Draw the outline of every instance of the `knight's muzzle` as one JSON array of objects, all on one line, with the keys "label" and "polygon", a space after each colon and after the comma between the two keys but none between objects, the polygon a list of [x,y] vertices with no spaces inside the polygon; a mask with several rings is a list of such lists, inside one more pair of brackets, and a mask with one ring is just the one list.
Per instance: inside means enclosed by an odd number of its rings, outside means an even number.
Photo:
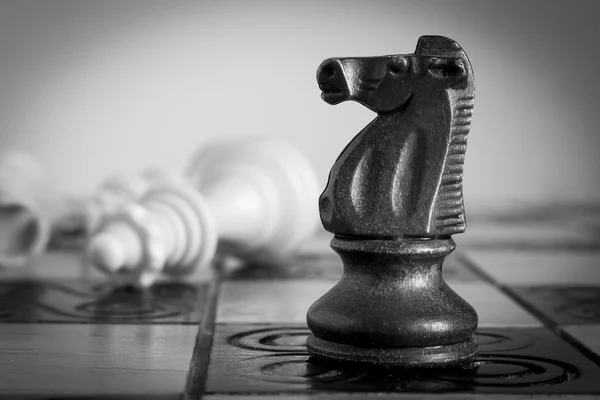
[{"label": "knight's muzzle", "polygon": [[348,86],[344,71],[343,65],[339,59],[327,59],[321,63],[317,71],[317,81],[322,92],[322,96],[323,100],[331,104],[336,104],[345,99],[346,99],[349,94]]}]

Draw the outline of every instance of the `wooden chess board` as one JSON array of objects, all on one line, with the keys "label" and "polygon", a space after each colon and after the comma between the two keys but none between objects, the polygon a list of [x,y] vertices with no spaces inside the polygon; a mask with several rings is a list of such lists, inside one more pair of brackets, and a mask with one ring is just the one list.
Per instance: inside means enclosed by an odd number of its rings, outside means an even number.
[{"label": "wooden chess board", "polygon": [[229,260],[220,260],[212,273],[199,273],[183,283],[161,283],[145,294],[110,289],[94,272],[81,267],[79,254],[50,252],[21,270],[0,269],[0,397],[47,399],[80,398],[219,399],[305,397],[336,399],[352,394],[354,399],[373,398],[423,399],[438,396],[445,399],[488,398],[599,398],[600,389],[600,206],[524,205],[496,212],[470,212],[467,234],[454,237],[459,247],[443,265],[446,282],[477,309],[480,320],[477,336],[481,351],[476,363],[470,367],[440,371],[416,372],[344,366],[309,359],[304,344],[308,332],[305,321],[307,308],[339,280],[342,270],[340,259],[327,247],[331,234],[316,235],[293,260],[279,266],[234,266]]}]

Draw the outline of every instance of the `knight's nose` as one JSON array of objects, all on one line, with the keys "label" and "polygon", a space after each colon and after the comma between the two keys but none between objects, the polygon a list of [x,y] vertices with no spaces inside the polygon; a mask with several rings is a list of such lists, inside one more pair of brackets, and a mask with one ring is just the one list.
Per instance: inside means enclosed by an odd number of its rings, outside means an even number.
[{"label": "knight's nose", "polygon": [[333,79],[339,78],[342,73],[342,67],[340,61],[336,59],[328,59],[323,61],[319,67],[317,71],[317,82],[325,82],[329,81]]}]

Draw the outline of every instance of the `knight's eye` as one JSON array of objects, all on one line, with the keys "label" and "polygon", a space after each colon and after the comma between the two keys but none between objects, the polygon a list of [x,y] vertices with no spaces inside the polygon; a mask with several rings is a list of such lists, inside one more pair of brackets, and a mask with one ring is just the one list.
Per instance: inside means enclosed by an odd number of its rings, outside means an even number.
[{"label": "knight's eye", "polygon": [[403,58],[398,58],[394,59],[390,62],[389,67],[390,71],[394,73],[400,73],[405,72],[408,68],[408,61],[407,59],[402,57]]}]

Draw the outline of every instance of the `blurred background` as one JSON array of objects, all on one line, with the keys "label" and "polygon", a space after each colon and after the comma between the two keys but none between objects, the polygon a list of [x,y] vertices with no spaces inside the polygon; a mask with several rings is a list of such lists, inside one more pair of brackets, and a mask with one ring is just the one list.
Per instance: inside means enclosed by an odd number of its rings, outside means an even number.
[{"label": "blurred background", "polygon": [[152,164],[181,170],[194,149],[206,141],[231,135],[262,134],[286,139],[308,156],[324,186],[329,169],[342,149],[375,115],[355,102],[332,107],[321,101],[315,72],[322,59],[335,56],[363,56],[413,52],[420,34],[441,34],[457,40],[469,55],[476,74],[476,103],[465,168],[465,198],[468,205],[518,200],[545,201],[587,201],[600,198],[597,174],[600,143],[598,102],[600,90],[597,23],[600,7],[597,1],[319,1],[22,1],[0,1],[0,148],[17,148],[36,157],[59,189],[74,194],[90,192],[104,176],[117,171],[136,171]]}]

